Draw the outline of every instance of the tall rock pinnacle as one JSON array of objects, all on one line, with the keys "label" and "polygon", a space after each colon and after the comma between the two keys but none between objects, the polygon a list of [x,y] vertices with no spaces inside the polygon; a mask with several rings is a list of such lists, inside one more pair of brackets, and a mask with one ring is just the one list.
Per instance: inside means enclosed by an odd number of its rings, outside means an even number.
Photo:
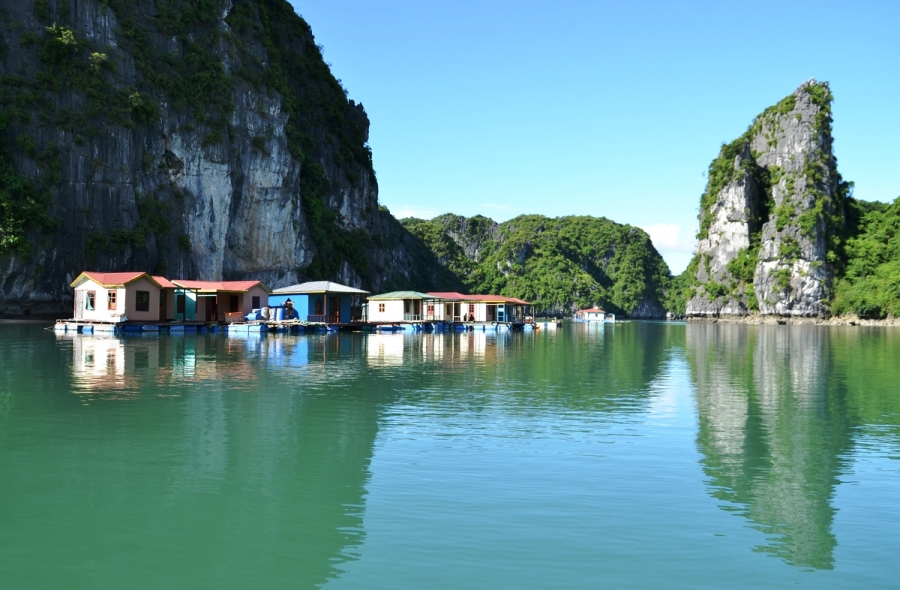
[{"label": "tall rock pinnacle", "polygon": [[827,83],[809,80],[776,105],[765,110],[741,137],[721,148],[719,156],[710,164],[708,186],[701,200],[697,253],[690,267],[695,285],[686,309],[688,317],[742,316],[754,311],[767,315],[810,317],[828,314],[827,301],[833,276],[829,253],[834,251],[844,220],[843,207],[848,185],[841,180],[832,151],[831,118],[831,93]]}]

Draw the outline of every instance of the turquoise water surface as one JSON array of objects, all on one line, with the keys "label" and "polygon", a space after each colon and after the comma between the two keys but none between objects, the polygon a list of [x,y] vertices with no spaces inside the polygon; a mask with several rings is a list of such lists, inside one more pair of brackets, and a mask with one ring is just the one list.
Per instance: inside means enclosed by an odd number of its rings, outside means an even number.
[{"label": "turquoise water surface", "polygon": [[56,335],[35,324],[0,324],[0,588],[768,588],[898,588],[900,575],[900,329],[635,323],[613,325],[566,325],[556,332],[514,333],[279,335],[240,339],[214,335],[107,337]]}]

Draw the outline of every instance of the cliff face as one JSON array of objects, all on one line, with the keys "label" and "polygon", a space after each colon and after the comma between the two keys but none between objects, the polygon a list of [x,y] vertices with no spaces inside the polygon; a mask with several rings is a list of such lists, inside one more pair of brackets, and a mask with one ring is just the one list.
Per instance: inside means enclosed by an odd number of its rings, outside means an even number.
[{"label": "cliff face", "polygon": [[693,293],[687,303],[687,315],[697,317],[744,315],[756,310],[763,314],[804,317],[825,315],[834,273],[835,254],[843,228],[844,206],[850,188],[838,174],[832,148],[830,104],[832,97],[827,84],[809,80],[789,96],[757,117],[744,135],[724,147],[710,166],[708,186],[701,200],[698,251],[689,269],[693,279]]},{"label": "cliff face", "polygon": [[175,278],[262,279],[274,288],[306,279],[330,279],[375,290],[401,287],[442,288],[456,285],[432,258],[422,260],[423,246],[377,204],[377,186],[367,142],[369,122],[362,105],[347,99],[346,91],[331,74],[308,26],[284,0],[34,0],[0,0],[0,258],[0,312],[58,313],[71,307],[69,283],[81,270],[148,270]]},{"label": "cliff face", "polygon": [[604,219],[581,216],[549,218],[538,215],[524,215],[499,224],[482,216],[469,218],[448,214],[430,220],[404,219],[403,224],[427,245],[442,263],[451,270],[470,292],[493,293],[525,299],[534,303],[536,310],[554,314],[568,314],[574,310],[598,305],[616,313],[638,318],[662,317],[665,313],[662,302],[669,279],[668,268],[643,230]]}]

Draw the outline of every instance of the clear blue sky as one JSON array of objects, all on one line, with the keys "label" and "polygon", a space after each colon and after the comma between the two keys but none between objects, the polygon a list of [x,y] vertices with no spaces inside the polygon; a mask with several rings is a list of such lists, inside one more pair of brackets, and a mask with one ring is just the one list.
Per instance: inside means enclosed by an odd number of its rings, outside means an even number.
[{"label": "clear blue sky", "polygon": [[327,60],[354,100],[363,103],[371,119],[371,143],[382,203],[397,216],[433,217],[446,211],[469,216],[480,214],[502,221],[524,213],[601,216],[647,229],[675,274],[689,262],[705,170],[722,143],[738,137],[761,110],[783,98],[809,77],[830,82],[833,93],[835,151],[843,177],[855,182],[858,199],[890,201],[900,195],[900,32],[900,2],[815,1],[777,2],[508,1],[292,0],[292,4],[311,26]]}]

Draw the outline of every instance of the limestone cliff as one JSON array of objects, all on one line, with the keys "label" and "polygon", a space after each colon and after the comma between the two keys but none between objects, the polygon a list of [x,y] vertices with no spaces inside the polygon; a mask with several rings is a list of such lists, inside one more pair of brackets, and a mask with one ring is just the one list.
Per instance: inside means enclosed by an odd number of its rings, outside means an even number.
[{"label": "limestone cliff", "polygon": [[57,313],[69,308],[69,282],[83,269],[109,270],[144,269],[174,277],[213,279],[261,278],[274,288],[306,279],[330,279],[375,290],[404,287],[451,288],[458,284],[432,257],[423,261],[424,247],[377,204],[378,188],[367,143],[369,122],[362,105],[349,100],[341,82],[333,77],[309,28],[285,0],[0,0],[0,313]]},{"label": "limestone cliff", "polygon": [[708,186],[701,200],[697,253],[689,268],[693,281],[693,292],[687,303],[686,315],[697,317],[739,316],[755,311],[765,315],[810,317],[828,314],[827,303],[834,274],[834,253],[840,239],[849,184],[841,181],[832,149],[831,120],[831,94],[827,84],[810,80],[776,105],[759,114],[745,134],[722,149],[709,168]]}]

